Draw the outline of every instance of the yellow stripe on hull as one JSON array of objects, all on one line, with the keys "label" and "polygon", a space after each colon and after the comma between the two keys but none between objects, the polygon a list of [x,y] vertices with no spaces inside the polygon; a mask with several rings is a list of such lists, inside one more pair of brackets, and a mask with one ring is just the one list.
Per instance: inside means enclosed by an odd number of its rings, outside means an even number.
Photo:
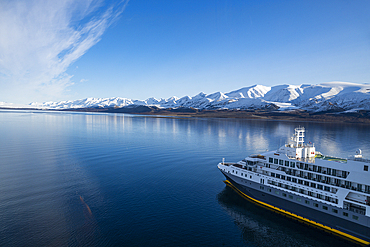
[{"label": "yellow stripe on hull", "polygon": [[329,232],[345,238],[356,243],[360,243],[362,245],[369,245],[370,243],[370,242],[361,239],[346,233],[330,227],[324,225],[295,214],[279,208],[263,202],[253,198],[247,195],[234,186],[232,183],[225,179],[224,183],[233,189],[244,197],[250,200],[271,210],[276,211],[292,218],[298,219],[300,221],[319,228]]}]

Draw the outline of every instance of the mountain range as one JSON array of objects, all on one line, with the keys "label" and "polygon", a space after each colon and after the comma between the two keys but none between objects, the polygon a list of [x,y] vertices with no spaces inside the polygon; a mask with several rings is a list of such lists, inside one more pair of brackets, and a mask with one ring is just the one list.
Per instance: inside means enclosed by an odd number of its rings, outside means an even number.
[{"label": "mountain range", "polygon": [[[370,84],[362,84],[347,82],[329,82],[315,85],[279,85],[271,87],[260,85],[255,85],[243,88],[227,93],[218,92],[210,94],[200,93],[192,97],[186,96],[179,98],[174,96],[167,99],[161,99],[151,98],[144,100],[136,100],[118,97],[108,98],[91,98],[69,101],[50,102],[38,103],[34,102],[28,105],[28,107],[39,109],[56,109],[60,110],[88,108],[109,108],[140,107],[144,106],[155,107],[162,109],[187,108],[193,108],[201,110],[217,110],[221,109],[236,110],[252,110],[267,109],[284,111],[295,110],[304,110],[310,112],[347,112],[363,110],[370,110]],[[7,105],[0,102],[0,107]]]}]

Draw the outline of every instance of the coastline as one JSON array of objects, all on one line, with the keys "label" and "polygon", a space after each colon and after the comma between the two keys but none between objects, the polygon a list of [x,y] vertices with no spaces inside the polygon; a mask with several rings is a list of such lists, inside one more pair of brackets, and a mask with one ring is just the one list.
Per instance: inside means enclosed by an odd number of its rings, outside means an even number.
[{"label": "coastline", "polygon": [[227,118],[248,119],[263,120],[286,121],[296,121],[319,122],[344,123],[370,124],[370,111],[361,110],[356,112],[324,112],[312,113],[300,110],[288,111],[280,111],[268,109],[264,110],[228,110],[224,109],[210,110],[201,110],[193,108],[173,108],[163,109],[155,107],[140,106],[138,107],[125,107],[119,108],[115,107],[109,108],[89,108],[67,109],[48,109],[26,108],[10,108],[0,107],[0,109],[13,110],[28,110],[51,111],[91,112],[112,113],[124,113],[138,115],[143,115],[155,117],[170,117],[193,118]]},{"label": "coastline", "polygon": [[167,111],[144,113],[129,113],[131,114],[135,114],[155,116],[177,117],[198,118],[229,118],[246,119],[263,120],[286,121],[296,121],[319,122],[346,123],[366,124],[370,124],[370,117],[362,114],[337,114],[333,113],[317,114],[312,114],[305,112],[286,112],[252,111],[247,111],[241,110],[237,111],[211,110],[205,110],[194,113],[182,112],[173,112]]}]

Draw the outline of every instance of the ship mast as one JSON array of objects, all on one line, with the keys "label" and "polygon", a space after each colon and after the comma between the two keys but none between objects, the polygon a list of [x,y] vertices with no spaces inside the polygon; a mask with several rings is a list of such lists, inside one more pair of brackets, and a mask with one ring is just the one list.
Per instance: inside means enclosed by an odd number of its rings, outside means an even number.
[{"label": "ship mast", "polygon": [[304,144],[304,136],[305,128],[303,127],[297,127],[299,128],[295,128],[294,140],[296,143],[296,147],[302,147]]}]

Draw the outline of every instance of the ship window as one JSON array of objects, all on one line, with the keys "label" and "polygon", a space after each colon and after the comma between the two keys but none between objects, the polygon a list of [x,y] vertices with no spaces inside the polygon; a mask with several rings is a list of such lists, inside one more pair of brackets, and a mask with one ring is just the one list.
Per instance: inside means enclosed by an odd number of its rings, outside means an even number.
[{"label": "ship window", "polygon": [[264,190],[264,187],[262,186],[259,187],[263,190]]},{"label": "ship window", "polygon": [[298,184],[303,184],[303,181],[302,180],[298,180]]},{"label": "ship window", "polygon": [[351,187],[352,186],[352,182],[348,181],[345,181],[345,186],[347,187]]},{"label": "ship window", "polygon": [[243,176],[243,173],[241,173],[241,176]]},{"label": "ship window", "polygon": [[322,209],[327,210],[328,210],[328,207],[326,206],[322,206]]},{"label": "ship window", "polygon": [[336,169],[333,169],[332,171],[332,175],[335,176],[336,176]]},{"label": "ship window", "polygon": [[237,170],[236,173],[237,174],[238,174]]},{"label": "ship window", "polygon": [[270,157],[269,160],[270,163],[273,163],[273,158]]},{"label": "ship window", "polygon": [[309,186],[309,182],[308,181],[304,181],[304,185],[307,186]]},{"label": "ship window", "polygon": [[343,211],[343,216],[344,216],[348,217],[348,213],[344,212]]},{"label": "ship window", "polygon": [[332,209],[333,214],[334,213],[338,213],[338,210],[336,209]]},{"label": "ship window", "polygon": [[274,159],[274,164],[278,164],[278,159]]},{"label": "ship window", "polygon": [[290,162],[290,167],[294,167],[293,168],[295,167],[295,162]]},{"label": "ship window", "polygon": [[323,185],[319,185],[321,184],[317,185],[317,188],[322,190],[323,189]]},{"label": "ship window", "polygon": [[271,189],[267,189],[268,192],[271,192]]},{"label": "ship window", "polygon": [[326,186],[324,188],[325,191],[330,191],[330,187]]},{"label": "ship window", "polygon": [[281,179],[285,180],[285,176],[283,175],[281,175]]},{"label": "ship window", "polygon": [[274,177],[275,177],[275,173],[271,173],[271,176]]},{"label": "ship window", "polygon": [[275,191],[276,194],[279,195],[279,191]]},{"label": "ship window", "polygon": [[289,166],[289,161],[285,161],[285,166]]},{"label": "ship window", "polygon": [[296,184],[297,180],[296,178],[292,178],[292,182],[295,182]]},{"label": "ship window", "polygon": [[358,216],[352,215],[352,218],[356,220],[358,220]]},{"label": "ship window", "polygon": [[289,199],[293,199],[293,196],[291,195],[289,195]]},{"label": "ship window", "polygon": [[340,180],[338,179],[334,179],[334,182],[336,186],[340,186]]},{"label": "ship window", "polygon": [[364,171],[368,171],[368,166],[366,165],[364,165]]},{"label": "ship window", "polygon": [[366,193],[370,193],[370,186],[366,185],[365,186],[365,191]]},{"label": "ship window", "polygon": [[280,178],[280,174],[276,174],[276,178]]},{"label": "ship window", "polygon": [[311,183],[311,187],[316,188],[316,184],[315,183]]},{"label": "ship window", "polygon": [[358,191],[362,191],[362,184],[357,184],[357,189]]},{"label": "ship window", "polygon": [[327,174],[330,175],[331,175],[331,168],[327,168]]},{"label": "ship window", "polygon": [[305,200],[305,204],[309,204],[308,205],[311,203],[307,200]]},{"label": "ship window", "polygon": [[284,161],[283,160],[279,160],[279,164],[282,165],[284,164]]},{"label": "ship window", "polygon": [[252,176],[249,177],[252,178]]},{"label": "ship window", "polygon": [[320,166],[318,166],[317,172],[321,172],[322,171],[322,167]]},{"label": "ship window", "polygon": [[313,203],[314,207],[318,207],[319,205],[317,203]]},{"label": "ship window", "polygon": [[232,173],[234,173],[234,170],[232,170]]},{"label": "ship window", "polygon": [[301,202],[301,198],[296,198],[297,201]]},{"label": "ship window", "polygon": [[286,193],[282,193],[282,196],[286,197],[288,195]]}]

